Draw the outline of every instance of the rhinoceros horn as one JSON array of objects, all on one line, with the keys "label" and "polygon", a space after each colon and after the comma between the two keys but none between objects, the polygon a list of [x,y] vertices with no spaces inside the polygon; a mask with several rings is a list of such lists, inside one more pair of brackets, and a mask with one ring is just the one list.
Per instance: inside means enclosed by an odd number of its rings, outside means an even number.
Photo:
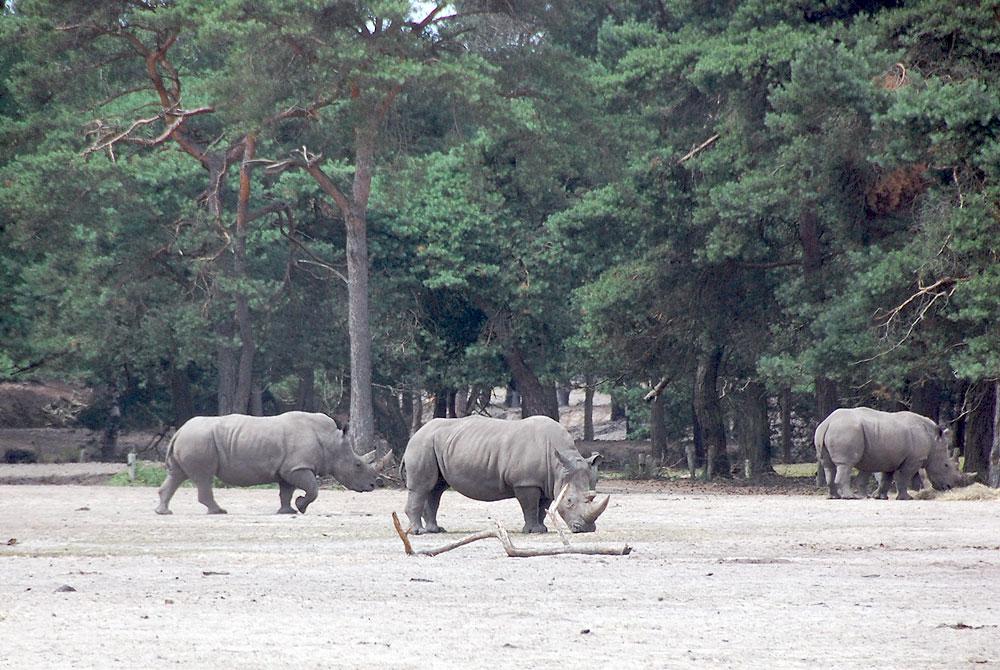
[{"label": "rhinoceros horn", "polygon": [[594,523],[599,516],[606,510],[610,500],[610,496],[606,495],[602,501],[591,504],[590,508],[583,513],[584,521],[588,523]]},{"label": "rhinoceros horn", "polygon": [[374,463],[376,455],[376,449],[366,453],[361,456],[361,459],[370,465]]}]

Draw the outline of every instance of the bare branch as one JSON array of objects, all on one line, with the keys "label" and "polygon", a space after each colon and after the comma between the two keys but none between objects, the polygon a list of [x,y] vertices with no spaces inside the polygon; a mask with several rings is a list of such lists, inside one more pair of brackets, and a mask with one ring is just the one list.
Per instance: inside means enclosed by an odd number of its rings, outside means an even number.
[{"label": "bare branch", "polygon": [[658,398],[668,385],[669,381],[669,377],[663,377],[650,392],[649,392],[643,397],[643,401],[650,402]]},{"label": "bare branch", "polygon": [[495,538],[499,540],[508,556],[518,558],[571,554],[602,555],[629,555],[632,550],[630,546],[626,544],[619,548],[591,546],[562,546],[550,548],[519,548],[514,545],[506,528],[498,521],[494,521],[495,528],[491,530],[485,530],[469,535],[442,547],[428,550],[415,550],[402,527],[397,514],[393,511],[392,518],[394,527],[404,546],[404,552],[408,555],[435,556],[482,539]]},{"label": "bare branch", "polygon": [[692,158],[717,140],[718,140],[721,134],[715,134],[690,151],[676,162],[679,165]]}]

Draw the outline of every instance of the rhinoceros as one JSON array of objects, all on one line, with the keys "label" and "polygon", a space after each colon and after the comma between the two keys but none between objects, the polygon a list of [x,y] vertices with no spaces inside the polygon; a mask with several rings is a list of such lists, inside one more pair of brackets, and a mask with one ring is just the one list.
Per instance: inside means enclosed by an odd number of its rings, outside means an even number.
[{"label": "rhinoceros", "polygon": [[296,514],[290,500],[296,488],[305,493],[294,502],[302,514],[318,495],[317,475],[331,475],[353,491],[365,492],[375,489],[376,471],[350,448],[345,432],[340,430],[333,419],[323,414],[294,411],[271,417],[258,417],[235,414],[218,417],[194,417],[181,426],[170,441],[166,455],[168,476],[159,490],[158,514],[172,514],[167,505],[180,484],[190,477],[197,487],[199,501],[208,508],[209,515],[227,513],[215,501],[212,490],[213,476],[228,484],[242,486],[276,482],[279,486],[280,514]]},{"label": "rhinoceros", "polygon": [[908,411],[886,412],[860,407],[835,410],[817,427],[814,438],[818,460],[824,469],[832,498],[858,498],[851,486],[852,466],[859,470],[859,480],[867,482],[871,473],[883,473],[876,497],[885,498],[892,481],[896,483],[898,500],[911,499],[906,488],[916,483],[915,477],[923,467],[933,487],[940,490],[971,484],[971,477],[958,471],[957,465],[948,455],[948,434],[929,418]]},{"label": "rhinoceros", "polygon": [[609,497],[597,502],[591,485],[598,454],[587,460],[576,450],[572,437],[558,422],[548,417],[537,416],[515,421],[476,416],[457,419],[433,419],[416,432],[408,442],[400,469],[409,492],[405,510],[414,534],[444,532],[437,522],[437,514],[442,494],[449,487],[472,499],[486,501],[516,498],[522,508],[525,533],[547,533],[544,520],[547,509],[566,485],[566,492],[558,502],[557,511],[573,532],[590,532],[596,530],[595,521],[607,508]]}]

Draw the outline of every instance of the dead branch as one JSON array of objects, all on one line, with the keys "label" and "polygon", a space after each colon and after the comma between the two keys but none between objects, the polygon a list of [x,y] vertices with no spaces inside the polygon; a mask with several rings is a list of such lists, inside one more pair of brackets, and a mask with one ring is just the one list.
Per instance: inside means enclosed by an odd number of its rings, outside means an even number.
[{"label": "dead branch", "polygon": [[660,396],[665,389],[669,382],[668,377],[663,377],[654,387],[650,392],[643,397],[644,402],[651,402]]},{"label": "dead branch", "polygon": [[721,134],[715,134],[690,151],[684,156],[677,161],[678,165],[692,158],[717,140],[718,140]]},{"label": "dead branch", "polygon": [[887,349],[871,357],[854,362],[854,365],[866,363],[886,355],[903,345],[913,332],[916,327],[924,318],[935,302],[942,298],[948,299],[952,296],[961,282],[968,281],[969,277],[949,277],[941,279],[927,286],[918,283],[918,290],[912,295],[894,308],[882,314],[880,309],[873,315],[874,319],[881,322],[877,325],[884,330],[887,338],[891,326],[900,316],[907,307],[919,300],[924,300],[916,315],[910,322],[904,334],[897,342]]},{"label": "dead branch", "polygon": [[[178,127],[183,123],[185,119],[191,116],[214,112],[214,107],[203,107],[191,110],[183,110],[175,106],[162,111],[150,118],[141,118],[134,121],[125,130],[117,131],[99,119],[91,123],[92,127],[87,131],[87,135],[97,136],[93,144],[80,155],[86,157],[93,153],[107,149],[112,150],[114,144],[122,141],[149,147],[159,145],[167,141]],[[174,118],[156,138],[141,138],[131,137],[131,133],[140,127],[149,125],[158,121],[165,120],[168,116]]]},{"label": "dead branch", "polygon": [[408,555],[435,556],[482,539],[495,538],[499,540],[508,556],[517,558],[572,554],[599,555],[629,555],[632,549],[626,544],[620,548],[587,546],[564,546],[549,548],[519,548],[514,546],[507,530],[499,521],[494,521],[495,528],[491,530],[484,530],[467,536],[445,546],[428,550],[414,550],[407,536],[407,532],[403,530],[397,514],[393,511],[392,516],[393,524],[404,546],[404,552]]}]

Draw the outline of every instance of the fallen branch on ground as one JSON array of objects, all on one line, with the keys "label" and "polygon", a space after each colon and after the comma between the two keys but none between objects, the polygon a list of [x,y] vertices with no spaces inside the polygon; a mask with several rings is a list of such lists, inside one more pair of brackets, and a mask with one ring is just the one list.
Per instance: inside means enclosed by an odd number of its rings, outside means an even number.
[{"label": "fallen branch on ground", "polygon": [[393,524],[404,546],[404,550],[407,555],[434,556],[482,539],[495,538],[500,541],[509,557],[532,557],[566,554],[607,555],[628,555],[632,549],[626,544],[620,548],[587,546],[580,546],[576,547],[566,545],[550,548],[518,548],[514,546],[507,530],[499,521],[494,521],[495,528],[491,530],[485,530],[467,536],[445,546],[428,550],[415,550],[407,537],[407,532],[403,530],[397,514],[393,511],[392,516]]}]

